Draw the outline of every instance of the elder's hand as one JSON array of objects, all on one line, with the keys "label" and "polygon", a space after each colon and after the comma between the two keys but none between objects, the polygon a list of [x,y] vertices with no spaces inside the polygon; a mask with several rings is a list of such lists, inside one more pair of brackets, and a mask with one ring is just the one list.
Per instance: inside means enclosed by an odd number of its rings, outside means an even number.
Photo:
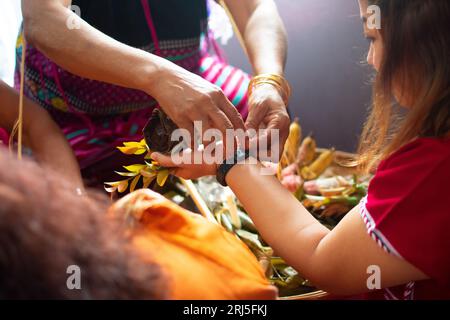
[{"label": "elder's hand", "polygon": [[195,179],[205,176],[216,176],[219,165],[223,164],[225,159],[229,159],[234,156],[238,146],[238,142],[236,138],[233,143],[227,142],[227,140],[221,141],[215,141],[206,147],[202,146],[195,150],[188,148],[179,153],[174,153],[167,155],[155,152],[150,155],[152,159],[162,166],[170,169],[172,174],[188,180]]},{"label": "elder's hand", "polygon": [[203,133],[209,128],[219,129],[225,138],[227,129],[240,129],[245,130],[245,126],[242,117],[220,88],[212,84],[199,76],[173,64],[170,64],[162,69],[159,80],[154,84],[152,91],[152,95],[158,102],[167,115],[181,128],[186,129],[191,133],[191,137],[194,137],[194,121],[201,121]]},{"label": "elder's hand", "polygon": [[[289,117],[286,106],[280,93],[275,87],[269,84],[259,84],[253,91],[249,103],[249,114],[246,123],[247,130],[252,129],[258,131],[259,128],[268,129],[267,134],[257,137],[258,140],[267,139],[267,148],[276,148],[279,152],[279,158],[281,158],[285,142],[289,134],[290,117]],[[279,130],[279,141],[277,141],[276,145],[271,145],[271,137],[270,130]]]}]

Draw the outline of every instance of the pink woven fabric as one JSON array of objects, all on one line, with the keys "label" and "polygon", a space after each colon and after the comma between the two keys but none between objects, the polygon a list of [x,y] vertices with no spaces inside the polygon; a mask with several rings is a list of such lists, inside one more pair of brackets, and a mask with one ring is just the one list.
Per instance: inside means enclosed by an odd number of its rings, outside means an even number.
[{"label": "pink woven fabric", "polygon": [[4,144],[4,145],[8,146],[9,142],[9,134],[2,128],[0,128],[0,144]]}]

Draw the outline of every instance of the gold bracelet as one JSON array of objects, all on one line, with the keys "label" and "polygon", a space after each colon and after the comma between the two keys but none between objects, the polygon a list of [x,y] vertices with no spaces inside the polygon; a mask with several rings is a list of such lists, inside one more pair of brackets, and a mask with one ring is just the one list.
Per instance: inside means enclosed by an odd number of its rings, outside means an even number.
[{"label": "gold bracelet", "polygon": [[269,84],[275,87],[280,93],[286,106],[288,105],[289,101],[289,93],[287,93],[285,89],[278,83],[274,81],[264,80],[253,81],[249,86],[248,93],[248,95],[250,99],[252,95],[255,88],[260,85],[265,84]]},{"label": "gold bracelet", "polygon": [[286,102],[287,98],[285,91],[282,86],[278,83],[274,81],[268,80],[261,80],[263,79],[256,81],[255,80],[249,88],[249,96],[251,96],[255,88],[263,84],[269,84],[275,87],[279,91],[283,98],[283,101]]},{"label": "gold bracelet", "polygon": [[283,77],[279,75],[275,74],[262,74],[256,76],[252,78],[249,85],[248,92],[249,97],[251,97],[255,87],[261,84],[269,84],[275,86],[279,90],[283,97],[284,103],[288,105],[291,94],[291,88],[287,80]]}]

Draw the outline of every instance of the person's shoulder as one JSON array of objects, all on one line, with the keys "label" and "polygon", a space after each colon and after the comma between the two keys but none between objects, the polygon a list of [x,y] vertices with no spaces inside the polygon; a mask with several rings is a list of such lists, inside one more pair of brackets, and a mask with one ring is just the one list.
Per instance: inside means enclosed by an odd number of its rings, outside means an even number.
[{"label": "person's shoulder", "polygon": [[448,269],[450,265],[450,261],[447,249],[450,245],[450,235],[448,228],[450,217],[447,200],[450,196],[450,189],[448,183],[450,176],[450,138],[420,138],[409,143],[395,152],[380,165],[376,174],[370,184],[367,198],[363,201],[363,205],[361,213],[372,237],[389,252],[396,254],[414,265],[433,279],[450,284]]},{"label": "person's shoulder", "polygon": [[390,156],[381,163],[378,169],[378,173],[387,170],[391,170],[400,167],[423,167],[423,169],[431,167],[436,167],[442,164],[450,164],[450,137],[436,138],[427,137],[423,138],[419,138],[405,145]]},{"label": "person's shoulder", "polygon": [[[390,211],[394,208],[404,207],[402,206],[407,203],[415,203],[417,199],[428,199],[419,205],[416,203],[415,209],[422,208],[424,211],[430,202],[442,203],[442,197],[450,197],[450,190],[447,186],[450,176],[450,139],[446,138],[419,138],[404,146],[398,150],[380,164],[374,177],[370,183],[368,193],[368,199],[371,206],[379,205],[384,208],[378,212]],[[372,212],[377,212],[374,208]]]}]

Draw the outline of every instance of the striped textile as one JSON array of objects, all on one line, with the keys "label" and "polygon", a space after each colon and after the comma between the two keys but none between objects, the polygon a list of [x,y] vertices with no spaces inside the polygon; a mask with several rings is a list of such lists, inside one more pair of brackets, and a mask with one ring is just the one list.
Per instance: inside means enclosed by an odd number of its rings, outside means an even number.
[{"label": "striped textile", "polygon": [[250,81],[250,76],[241,70],[224,63],[221,59],[216,56],[206,56],[201,60],[199,74],[205,79],[214,84],[220,87],[228,98],[238,110],[243,117],[246,118],[248,114],[247,99],[247,91]]},{"label": "striped textile", "polygon": [[[366,226],[368,233],[375,242],[386,252],[402,259],[401,255],[395,249],[381,232],[381,231],[377,229],[376,223],[370,214],[367,209],[367,201],[368,197],[366,195],[361,201],[359,206],[360,210],[360,214]],[[402,300],[414,300],[414,290],[415,282],[410,282],[405,285]],[[388,288],[386,287],[384,296],[386,300],[401,300]]]}]

